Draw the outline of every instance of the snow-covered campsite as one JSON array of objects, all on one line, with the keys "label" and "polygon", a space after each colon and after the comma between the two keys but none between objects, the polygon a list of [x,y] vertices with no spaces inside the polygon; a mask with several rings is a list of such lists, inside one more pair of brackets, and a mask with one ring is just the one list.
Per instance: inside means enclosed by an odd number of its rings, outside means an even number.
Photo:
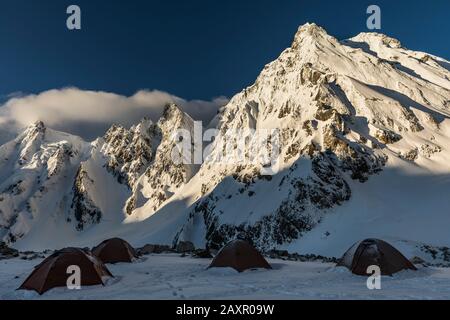
[{"label": "snow-covered campsite", "polygon": [[35,264],[41,261],[28,261],[17,259],[0,261],[0,299],[174,299],[205,300],[250,299],[248,300],[271,299],[401,299],[450,299],[450,268],[420,267],[418,271],[405,271],[390,277],[381,277],[382,290],[369,290],[366,285],[367,278],[353,275],[346,268],[335,268],[333,263],[287,261],[268,259],[274,270],[258,270],[239,273],[232,269],[206,269],[211,260],[185,257],[176,254],[148,255],[134,264],[107,265],[116,278],[107,281],[106,286],[85,287],[80,290],[69,290],[65,288],[56,288],[41,296],[34,292],[26,291],[16,291]]},{"label": "snow-covered campsite", "polygon": [[[399,39],[375,32],[363,32],[347,39],[338,39],[313,22],[299,26],[290,45],[271,62],[264,66],[254,82],[230,98],[217,98],[213,102],[189,101],[157,91],[139,91],[132,96],[70,88],[52,90],[28,96],[12,96],[0,109],[0,124],[16,129],[0,138],[0,300],[97,299],[255,300],[302,299],[450,299],[450,61],[435,55],[406,48]],[[67,100],[107,115],[112,104],[121,117],[146,110],[146,100],[156,95],[159,103],[140,121],[115,123],[107,116],[108,129],[93,138],[72,127],[82,122],[73,110],[71,126],[62,127],[57,109]],[[214,107],[206,124],[196,120],[198,107]],[[372,273],[383,276],[375,289],[367,283]],[[97,133],[100,120],[87,116],[88,127]],[[82,283],[81,288],[69,289],[68,277]],[[274,139],[260,140],[257,133],[271,132]]]},{"label": "snow-covered campsite", "polygon": [[[340,259],[313,255],[292,254],[285,250],[273,250],[262,256],[244,241],[235,240],[213,255],[207,250],[194,248],[192,243],[180,243],[177,248],[150,244],[136,250],[120,239],[113,239],[104,242],[91,250],[98,259],[96,270],[104,269],[101,280],[93,283],[85,280],[89,275],[89,269],[78,257],[72,262],[68,256],[74,250],[91,254],[89,249],[66,249],[57,252],[47,251],[42,253],[22,252],[2,246],[0,257],[0,300],[50,300],[57,299],[80,300],[127,299],[169,300],[237,300],[334,299],[338,300],[387,299],[401,300],[408,299],[448,299],[450,295],[450,249],[391,240],[406,256],[399,252],[396,259],[389,250],[370,240],[355,244]],[[68,265],[81,264],[80,275],[84,282],[77,288],[70,287]],[[382,276],[377,278],[378,286],[374,286],[372,272],[366,273],[366,267],[376,262],[382,272]],[[120,243],[126,244],[128,254],[123,254]],[[368,244],[367,249],[360,249],[364,242]],[[108,251],[109,242],[114,247]],[[67,256],[52,263],[52,259],[57,259]],[[405,264],[401,264],[401,259],[405,259]],[[358,273],[358,264],[362,267]]]}]

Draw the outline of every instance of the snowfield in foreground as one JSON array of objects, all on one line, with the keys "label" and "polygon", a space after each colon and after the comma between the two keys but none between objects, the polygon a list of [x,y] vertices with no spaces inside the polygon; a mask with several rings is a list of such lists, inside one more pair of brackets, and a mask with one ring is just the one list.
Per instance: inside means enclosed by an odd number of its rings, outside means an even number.
[{"label": "snowfield in foreground", "polygon": [[62,299],[66,300],[77,299],[199,299],[215,299],[219,300],[236,299],[388,299],[448,299],[450,295],[450,269],[419,267],[418,272],[408,271],[402,272],[392,277],[382,277],[382,290],[368,290],[366,286],[367,278],[353,275],[347,270],[342,268],[335,268],[334,264],[315,262],[293,262],[278,260],[269,260],[274,270],[258,270],[245,272],[240,274],[232,269],[214,269],[206,270],[211,260],[205,259],[183,258],[175,254],[147,256],[135,264],[107,265],[116,278],[110,280],[106,286],[86,287],[79,291],[72,291],[62,288],[54,289],[41,296],[33,292],[16,290],[32,270],[41,260],[28,261],[17,259],[0,261],[0,299]]}]

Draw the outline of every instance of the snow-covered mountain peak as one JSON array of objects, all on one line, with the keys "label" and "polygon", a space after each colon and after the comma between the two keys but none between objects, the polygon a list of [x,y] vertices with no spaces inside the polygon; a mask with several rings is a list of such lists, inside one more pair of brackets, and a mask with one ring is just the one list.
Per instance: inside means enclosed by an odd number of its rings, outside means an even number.
[{"label": "snow-covered mountain peak", "polygon": [[150,129],[154,124],[152,120],[148,118],[143,118],[137,125],[133,126],[130,130],[135,132],[137,134],[144,135],[148,135]]},{"label": "snow-covered mountain peak", "polygon": [[[375,42],[381,49],[392,50],[389,54],[401,56],[403,49],[397,39],[375,34],[360,35],[361,40],[368,40],[370,44],[347,41],[340,42],[316,24],[305,24],[296,34],[292,47],[284,51],[278,59],[266,65],[254,84],[233,97],[221,113],[218,127],[223,135],[228,131],[237,132],[241,129],[278,129],[281,136],[280,155],[282,159],[281,172],[267,179],[260,176],[260,167],[253,164],[218,166],[213,163],[205,163],[198,174],[178,198],[201,199],[192,204],[189,221],[178,233],[176,239],[192,240],[200,231],[199,225],[206,229],[204,236],[208,245],[218,248],[236,236],[244,237],[266,249],[296,240],[318,223],[326,212],[351,199],[352,192],[361,184],[370,182],[371,176],[382,173],[388,162],[407,161],[419,163],[434,161],[445,167],[443,151],[447,138],[439,139],[443,132],[439,129],[443,120],[448,118],[450,93],[446,88],[450,82],[438,73],[449,73],[442,68],[424,68],[413,56],[420,53],[408,52],[395,63],[376,53]],[[212,153],[215,159],[223,152],[220,141],[216,140]],[[270,203],[264,200],[270,194]]]},{"label": "snow-covered mountain peak", "polygon": [[348,40],[350,40],[356,42],[364,42],[371,45],[383,45],[394,49],[398,49],[402,48],[402,44],[401,43],[398,39],[388,36],[387,35],[375,32],[364,32],[366,33],[361,33],[354,37]]},{"label": "snow-covered mountain peak", "polygon": [[32,131],[44,131],[46,127],[43,121],[36,121],[30,125],[24,130],[25,132]]},{"label": "snow-covered mountain peak", "polygon": [[[168,104],[165,108],[162,117],[154,127],[154,131],[158,132],[158,143],[154,160],[147,168],[145,172],[133,189],[133,196],[127,201],[126,210],[129,216],[128,220],[133,221],[145,219],[154,213],[182,187],[189,182],[199,169],[199,165],[187,163],[174,163],[173,153],[179,140],[178,134],[179,130],[188,133],[192,139],[195,135],[194,128],[194,121],[189,115],[184,112],[175,104]],[[135,213],[134,210],[140,208]]]},{"label": "snow-covered mountain peak", "polygon": [[326,30],[314,23],[307,23],[299,27],[299,28],[295,35],[291,48],[295,50],[299,50],[303,54],[312,51],[316,50],[320,50],[322,46],[329,46],[334,47],[337,42],[337,39],[327,33]]},{"label": "snow-covered mountain peak", "polygon": [[304,23],[306,24],[300,26],[295,36],[295,39],[300,39],[306,37],[318,38],[326,36],[329,36],[326,30],[320,26],[314,23]]},{"label": "snow-covered mountain peak", "polygon": [[164,119],[169,120],[170,118],[183,116],[184,112],[181,110],[177,104],[171,103],[172,104],[167,104],[164,109],[162,117]]},{"label": "snow-covered mountain peak", "polygon": [[175,104],[169,104],[165,106],[162,116],[158,122],[158,126],[163,130],[161,131],[169,132],[169,131],[173,133],[173,131],[182,128],[186,127],[187,130],[193,126],[194,120],[177,105]]},{"label": "snow-covered mountain peak", "polygon": [[43,122],[42,121],[38,121],[30,125],[24,130],[23,134],[19,136],[17,140],[22,140],[22,143],[26,143],[24,144],[30,143],[38,139],[43,139],[45,136],[46,128]]},{"label": "snow-covered mountain peak", "polygon": [[79,163],[85,155],[88,145],[79,137],[49,129],[41,122],[36,122],[28,127],[21,135],[14,140],[0,147],[0,236],[9,242],[13,242],[24,236],[33,229],[37,232],[41,225],[59,215],[65,219],[67,213],[62,201],[69,191]]}]

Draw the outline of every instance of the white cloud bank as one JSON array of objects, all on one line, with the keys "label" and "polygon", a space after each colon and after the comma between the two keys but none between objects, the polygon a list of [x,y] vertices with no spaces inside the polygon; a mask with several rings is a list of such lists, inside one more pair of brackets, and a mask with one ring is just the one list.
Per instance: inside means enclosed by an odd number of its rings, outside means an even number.
[{"label": "white cloud bank", "polygon": [[44,122],[48,127],[80,136],[87,140],[92,140],[101,135],[114,123],[121,124],[128,127],[138,122],[144,117],[148,117],[155,121],[161,116],[164,106],[168,103],[175,103],[196,120],[202,120],[205,126],[217,113],[218,109],[226,104],[228,100],[222,97],[209,101],[196,100],[188,101],[165,92],[143,90],[130,97],[123,96],[118,94],[96,91],[87,91],[74,88],[68,88],[59,90],[51,90],[36,95],[18,96],[13,97],[0,107],[0,143],[3,143],[15,136],[19,130],[39,120]]}]

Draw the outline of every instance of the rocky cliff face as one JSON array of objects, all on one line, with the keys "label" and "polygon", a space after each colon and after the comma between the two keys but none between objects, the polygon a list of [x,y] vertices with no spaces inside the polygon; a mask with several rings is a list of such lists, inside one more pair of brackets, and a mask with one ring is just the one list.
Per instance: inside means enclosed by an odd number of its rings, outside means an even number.
[{"label": "rocky cliff face", "polygon": [[141,123],[128,130],[124,127],[115,125],[111,127],[105,135],[103,144],[100,151],[108,158],[106,165],[107,170],[117,177],[119,183],[128,185],[131,189],[142,174],[153,160],[155,151],[154,145],[158,145],[160,137],[160,133],[150,120],[144,119]]},{"label": "rocky cliff face", "polygon": [[[185,130],[192,139],[194,136],[194,120],[189,116],[183,112],[175,105],[169,105],[165,110],[162,117],[156,125],[154,129],[160,132],[159,141],[154,161],[148,166],[136,185],[133,189],[133,194],[127,203],[126,210],[132,219],[144,219],[148,217],[158,210],[164,202],[168,200],[183,186],[192,178],[199,169],[199,165],[195,165],[193,157],[179,162],[175,160],[179,159],[182,160],[183,156],[180,151],[175,158],[176,146],[181,138],[177,133],[180,130]],[[146,209],[144,213],[133,216],[133,210],[145,205]],[[195,149],[191,142],[192,148],[189,154],[192,155]]]},{"label": "rocky cliff face", "polygon": [[[172,159],[172,152],[177,144],[176,133],[180,130],[186,130],[193,133],[194,121],[175,105],[167,105],[162,117],[156,124],[145,118],[137,125],[129,129],[115,125],[110,128],[104,137],[94,142],[91,157],[82,164],[74,187],[74,196],[72,205],[76,219],[79,223],[78,228],[82,229],[82,225],[101,222],[102,212],[107,211],[114,211],[124,219],[135,220],[143,219],[140,215],[133,212],[136,208],[151,204],[144,217],[147,217],[159,209],[159,207],[173,195],[175,191],[189,181],[196,171],[195,165],[175,164]],[[113,191],[123,200],[116,203],[116,208],[110,208],[109,193],[99,194],[97,191],[108,178],[112,176],[117,180],[113,183],[118,190]]]}]

